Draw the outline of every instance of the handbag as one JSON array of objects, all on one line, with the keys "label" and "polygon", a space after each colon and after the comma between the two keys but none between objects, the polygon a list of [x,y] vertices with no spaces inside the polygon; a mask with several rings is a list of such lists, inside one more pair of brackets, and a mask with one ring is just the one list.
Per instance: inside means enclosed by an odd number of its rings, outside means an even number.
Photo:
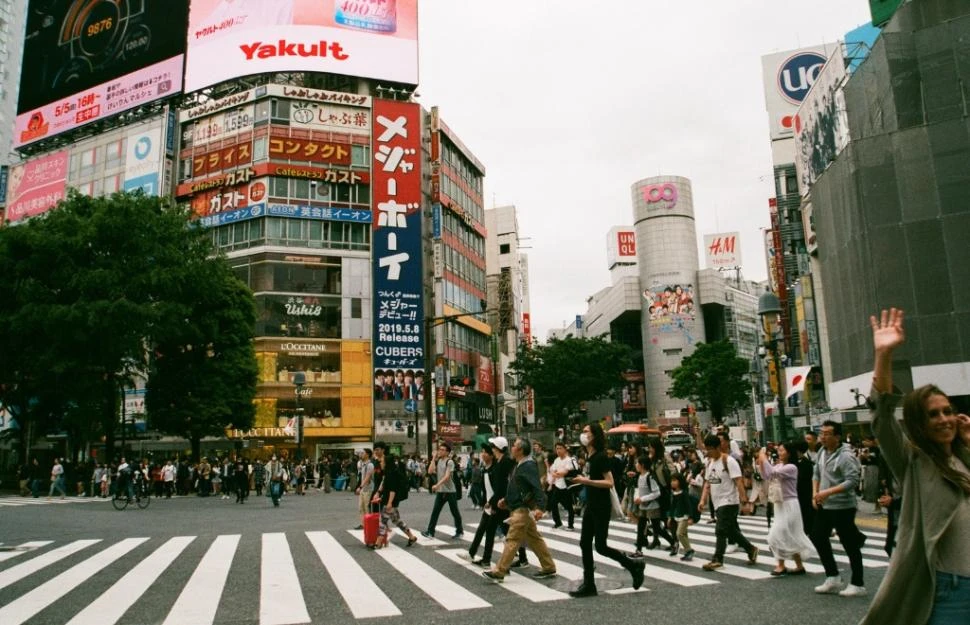
[{"label": "handbag", "polygon": [[774,504],[778,504],[783,502],[783,493],[781,484],[779,478],[772,478],[768,484],[768,501]]},{"label": "handbag", "polygon": [[625,520],[626,516],[617,494],[615,488],[609,488],[611,501],[611,520]]}]

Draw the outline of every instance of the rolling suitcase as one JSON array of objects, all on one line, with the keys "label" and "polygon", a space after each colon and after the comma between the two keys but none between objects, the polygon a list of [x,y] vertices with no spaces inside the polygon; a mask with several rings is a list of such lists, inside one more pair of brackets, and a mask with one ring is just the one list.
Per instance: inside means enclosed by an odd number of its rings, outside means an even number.
[{"label": "rolling suitcase", "polygon": [[364,539],[365,544],[369,547],[375,546],[377,542],[380,519],[380,514],[375,512],[371,512],[364,515],[362,525],[363,525]]}]

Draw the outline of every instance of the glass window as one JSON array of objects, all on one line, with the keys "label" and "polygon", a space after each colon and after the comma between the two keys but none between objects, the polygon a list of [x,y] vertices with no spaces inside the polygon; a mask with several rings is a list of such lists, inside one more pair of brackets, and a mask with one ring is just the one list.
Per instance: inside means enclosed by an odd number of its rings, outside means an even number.
[{"label": "glass window", "polygon": [[254,118],[256,122],[264,121],[268,120],[270,111],[270,100],[264,100],[257,102],[255,106],[255,111]]},{"label": "glass window", "polygon": [[270,239],[282,239],[283,237],[284,220],[281,218],[266,218],[267,237]]},{"label": "glass window", "polygon": [[279,100],[273,99],[271,107],[271,116],[274,121],[282,121],[289,122],[290,118],[290,100]]},{"label": "glass window", "polygon": [[292,240],[300,240],[303,238],[302,233],[302,227],[303,223],[302,220],[296,219],[287,219],[287,234],[286,238]]},{"label": "glass window", "polygon": [[362,318],[362,298],[351,298],[351,318],[358,319]]},{"label": "glass window", "polygon": [[361,184],[356,186],[358,192],[357,197],[357,203],[366,204],[371,204],[371,198],[370,189],[369,185]]},{"label": "glass window", "polygon": [[323,241],[323,222],[319,221],[311,221],[309,224],[309,238],[308,236],[310,242],[319,242]]},{"label": "glass window", "polygon": [[352,166],[368,166],[369,162],[369,149],[367,146],[357,145],[352,145],[351,152],[351,162]]},{"label": "glass window", "polygon": [[253,146],[253,161],[259,161],[266,160],[268,157],[268,137],[259,137],[254,139]]},{"label": "glass window", "polygon": [[306,179],[290,179],[290,197],[301,199],[310,199],[310,181]]},{"label": "glass window", "polygon": [[288,178],[272,177],[270,180],[270,191],[269,193],[271,197],[284,198],[288,197]]}]

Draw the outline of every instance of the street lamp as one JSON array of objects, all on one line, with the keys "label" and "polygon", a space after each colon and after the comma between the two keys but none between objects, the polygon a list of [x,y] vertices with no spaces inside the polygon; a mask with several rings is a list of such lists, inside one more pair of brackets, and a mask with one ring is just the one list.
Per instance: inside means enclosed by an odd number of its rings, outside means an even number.
[{"label": "street lamp", "polygon": [[296,421],[296,432],[295,439],[297,446],[297,460],[300,461],[303,459],[303,452],[302,448],[303,440],[303,417],[300,405],[301,392],[306,380],[306,374],[302,371],[294,372],[293,381],[295,387]]},{"label": "street lamp", "polygon": [[781,304],[779,298],[767,288],[765,292],[759,297],[758,306],[758,314],[762,321],[762,327],[767,338],[765,344],[770,351],[775,365],[777,389],[777,398],[778,410],[777,415],[773,415],[772,422],[773,440],[779,441],[779,430],[784,436],[785,430],[785,415],[783,393],[784,388],[780,360],[777,346],[780,339],[776,335],[774,324],[777,323],[777,317],[782,311]]}]

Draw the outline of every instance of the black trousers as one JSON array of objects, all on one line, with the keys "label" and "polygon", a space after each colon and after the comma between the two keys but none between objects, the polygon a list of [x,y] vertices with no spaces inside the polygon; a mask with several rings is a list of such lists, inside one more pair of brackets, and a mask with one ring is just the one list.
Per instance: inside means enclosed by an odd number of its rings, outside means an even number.
[{"label": "black trousers", "polygon": [[830,539],[832,528],[836,531],[840,541],[849,559],[852,574],[851,584],[857,586],[863,586],[863,568],[861,548],[862,544],[862,534],[855,524],[856,508],[829,510],[822,508],[816,511],[814,526],[810,537],[815,546],[828,577],[834,577],[839,575],[839,569],[834,557]]},{"label": "black trousers", "polygon": [[716,549],[712,560],[722,562],[728,541],[737,545],[745,551],[750,554],[754,547],[742,534],[737,520],[740,510],[740,505],[726,505],[715,509],[716,521]]},{"label": "black trousers", "polygon": [[593,554],[594,542],[596,552],[616,561],[629,571],[633,568],[633,561],[623,553],[608,546],[607,542],[611,510],[611,505],[608,498],[605,503],[590,499],[585,507],[580,539],[583,566],[584,584],[594,586],[594,563]]},{"label": "black trousers", "polygon": [[494,542],[496,531],[504,520],[509,516],[507,512],[503,511],[499,511],[494,514],[483,513],[472,542],[469,548],[469,553],[474,557],[484,538],[482,557],[484,562],[490,562],[493,552]]},{"label": "black trousers", "polygon": [[457,504],[456,493],[436,493],[432,511],[427,530],[427,533],[433,536],[435,532],[436,527],[440,513],[446,502],[454,519],[455,527],[457,533],[462,533],[462,518]]},{"label": "black trousers", "polygon": [[653,538],[654,543],[659,544],[659,538],[662,537],[669,542],[671,547],[676,543],[675,539],[668,531],[664,525],[663,519],[659,518],[646,519],[648,518],[641,516],[638,518],[637,529],[636,550],[640,551],[642,547],[647,546],[648,540],[646,529],[648,523],[652,526]]},{"label": "black trousers", "polygon": [[554,525],[559,528],[562,524],[559,508],[560,504],[566,509],[567,513],[568,528],[574,528],[574,518],[575,514],[574,510],[572,492],[568,489],[561,489],[553,487],[549,494],[549,500],[548,505],[551,510]]}]

